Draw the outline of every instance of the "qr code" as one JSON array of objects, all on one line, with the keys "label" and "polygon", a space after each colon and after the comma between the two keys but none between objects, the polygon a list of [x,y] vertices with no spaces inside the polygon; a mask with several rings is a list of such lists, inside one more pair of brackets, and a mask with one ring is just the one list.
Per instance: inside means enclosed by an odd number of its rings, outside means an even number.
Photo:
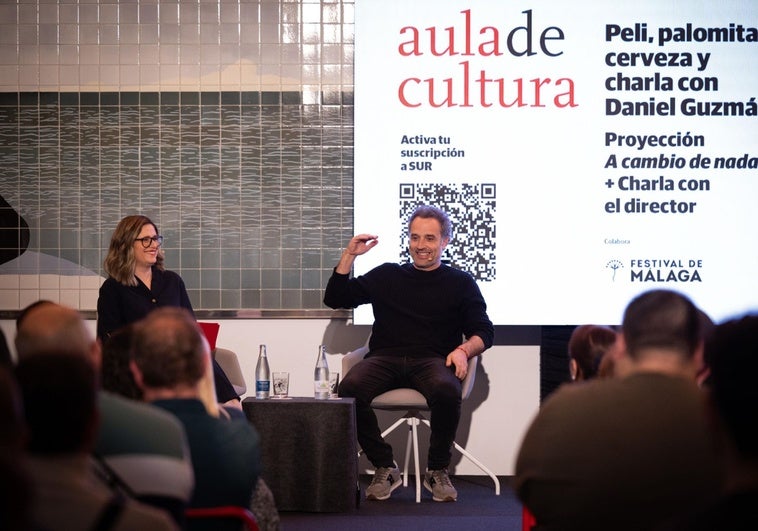
[{"label": "qr code", "polygon": [[407,222],[416,207],[423,204],[437,207],[446,212],[452,223],[453,233],[442,258],[443,262],[470,273],[477,281],[494,281],[496,277],[496,231],[495,223],[496,201],[496,184],[471,184],[409,183],[400,185],[399,198],[400,221],[400,261],[405,262],[410,260],[408,248],[408,229]]}]

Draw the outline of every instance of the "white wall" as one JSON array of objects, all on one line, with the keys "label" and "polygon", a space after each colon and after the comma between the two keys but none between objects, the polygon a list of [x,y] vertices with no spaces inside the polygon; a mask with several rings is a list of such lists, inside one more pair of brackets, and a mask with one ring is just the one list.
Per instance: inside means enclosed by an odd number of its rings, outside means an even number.
[{"label": "white wall", "polygon": [[[497,475],[512,475],[515,456],[524,430],[539,406],[539,346],[494,346],[484,354],[478,367],[474,390],[463,406],[461,422],[456,440]],[[217,321],[221,323],[217,345],[237,352],[250,391],[254,397],[254,374],[259,344],[266,344],[271,371],[281,370],[290,372],[290,393],[294,396],[313,396],[313,372],[318,346],[323,343],[330,353],[329,360],[330,369],[341,371],[341,355],[364,344],[370,332],[370,327],[352,325],[349,321],[322,319],[237,319]],[[477,467],[454,451],[452,473],[460,475],[484,475]],[[404,455],[406,430],[398,430],[387,439],[394,445],[396,459],[401,465]],[[13,342],[15,322],[6,320],[0,322],[8,340]],[[426,462],[426,445],[428,430],[422,426],[420,430],[422,465]],[[389,425],[396,415],[382,412],[380,416],[381,425]],[[360,466],[370,466],[363,457]],[[95,322],[89,321],[94,333]]]}]

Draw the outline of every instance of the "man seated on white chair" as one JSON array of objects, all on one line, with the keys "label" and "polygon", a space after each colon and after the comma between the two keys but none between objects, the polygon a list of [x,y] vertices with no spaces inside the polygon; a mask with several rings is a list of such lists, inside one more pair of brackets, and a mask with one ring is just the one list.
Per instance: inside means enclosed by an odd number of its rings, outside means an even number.
[{"label": "man seated on white chair", "polygon": [[345,375],[339,387],[339,396],[355,398],[358,442],[376,470],[365,497],[370,500],[386,500],[401,483],[400,472],[393,457],[392,447],[384,441],[371,402],[378,395],[396,388],[412,388],[424,395],[430,408],[431,433],[424,487],[432,493],[434,501],[455,501],[458,495],[448,476],[451,451],[460,418],[461,398],[461,383],[468,369],[468,358],[479,355],[493,344],[494,328],[487,314],[485,301],[473,277],[466,272],[442,264],[441,256],[451,237],[452,225],[446,213],[433,206],[419,206],[408,220],[410,264],[385,263],[356,278],[349,277],[356,256],[364,254],[378,244],[378,235],[360,234],[353,237],[343,252],[325,290],[324,303],[331,308],[353,308],[366,303],[372,304],[374,319],[368,355]]}]

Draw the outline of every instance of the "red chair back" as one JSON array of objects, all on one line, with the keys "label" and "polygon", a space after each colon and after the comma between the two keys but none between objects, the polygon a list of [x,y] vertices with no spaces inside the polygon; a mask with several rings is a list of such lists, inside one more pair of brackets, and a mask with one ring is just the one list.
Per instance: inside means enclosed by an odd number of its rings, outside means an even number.
[{"label": "red chair back", "polygon": [[536,519],[531,513],[526,506],[522,506],[522,531],[531,531],[533,527],[536,523]]},{"label": "red chair back", "polygon": [[216,342],[220,327],[220,323],[210,322],[199,322],[197,323],[200,327],[209,343],[211,352],[216,348]]}]

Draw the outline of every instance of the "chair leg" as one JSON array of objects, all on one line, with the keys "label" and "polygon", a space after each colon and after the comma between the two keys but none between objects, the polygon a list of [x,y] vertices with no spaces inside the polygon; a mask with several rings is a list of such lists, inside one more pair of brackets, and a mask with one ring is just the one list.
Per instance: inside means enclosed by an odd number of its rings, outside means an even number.
[{"label": "chair leg", "polygon": [[[454,446],[463,456],[467,458],[481,470],[489,476],[493,480],[495,487],[495,494],[500,496],[500,482],[496,475],[482,463],[466,450],[462,447],[456,442],[454,442]],[[425,419],[420,419],[425,424],[430,427],[430,422]]]},{"label": "chair leg", "polygon": [[388,434],[398,427],[400,425],[404,423],[406,423],[406,417],[403,417],[399,419],[389,427],[383,431],[381,435],[382,435],[383,438]]},{"label": "chair leg", "polygon": [[415,468],[416,496],[416,503],[420,503],[421,499],[421,481],[420,472],[419,455],[418,432],[419,418],[413,417],[408,419],[411,421],[411,428],[413,440],[413,448]]},{"label": "chair leg", "polygon": [[403,477],[403,486],[406,487],[408,486],[409,466],[411,451],[414,446],[413,433],[413,419],[410,417],[406,417],[403,419],[407,422],[408,430],[406,444],[406,449],[404,458]]},{"label": "chair leg", "polygon": [[419,418],[412,416],[406,416],[405,419],[409,428],[406,444],[406,449],[404,462],[403,481],[403,486],[408,487],[408,477],[409,463],[411,456],[411,451],[413,452],[416,488],[416,502],[420,504],[421,498],[421,488],[418,439],[418,432]]},{"label": "chair leg", "polygon": [[464,456],[470,460],[473,463],[481,470],[487,474],[493,481],[495,485],[495,494],[500,496],[500,484],[499,480],[496,475],[477,459],[473,456],[466,450],[456,443],[454,443],[455,448]]}]

